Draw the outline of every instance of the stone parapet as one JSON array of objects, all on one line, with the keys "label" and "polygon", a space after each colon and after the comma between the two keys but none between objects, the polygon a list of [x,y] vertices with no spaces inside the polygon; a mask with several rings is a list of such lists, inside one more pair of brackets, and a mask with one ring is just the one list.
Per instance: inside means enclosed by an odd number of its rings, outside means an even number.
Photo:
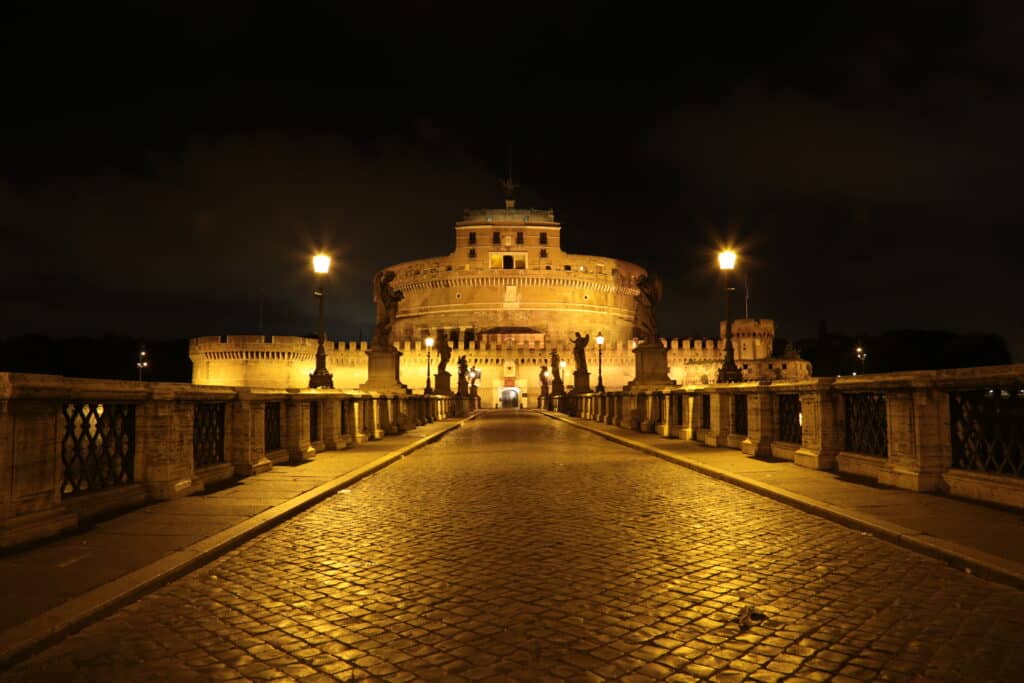
[{"label": "stone parapet", "polygon": [[202,386],[188,384],[97,380],[19,373],[0,373],[0,548],[17,545],[74,528],[81,520],[122,508],[195,493],[218,481],[268,471],[276,461],[304,462],[323,449],[342,448],[366,438],[378,438],[433,419],[466,414],[480,405],[477,400],[454,401],[446,397],[391,395],[333,390],[284,390]]},{"label": "stone parapet", "polygon": [[[636,431],[652,431],[670,438],[695,439],[708,446],[736,448],[753,457],[775,456],[792,460],[796,465],[872,478],[883,485],[918,491],[938,491],[1024,509],[1024,439],[1018,426],[1024,403],[1024,364],[991,367],[895,373],[849,377],[694,386],[655,392],[611,392],[593,401],[583,396],[583,418],[603,421]],[[570,404],[554,402],[554,409],[570,412]],[[745,406],[745,422],[735,406]]]}]

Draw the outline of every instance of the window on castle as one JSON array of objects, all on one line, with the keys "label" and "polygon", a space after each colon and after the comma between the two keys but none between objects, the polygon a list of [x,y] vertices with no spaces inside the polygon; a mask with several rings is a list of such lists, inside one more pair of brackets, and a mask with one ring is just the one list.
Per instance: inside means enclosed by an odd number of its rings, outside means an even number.
[{"label": "window on castle", "polygon": [[572,270],[572,266],[570,265],[565,265],[564,268],[565,271],[570,271]]},{"label": "window on castle", "polygon": [[548,244],[548,240],[547,233],[545,232],[541,232],[539,236],[539,243],[542,245],[546,245]]},{"label": "window on castle", "polygon": [[541,249],[540,252],[540,257],[543,258],[547,258],[548,254],[547,249]]},{"label": "window on castle", "polygon": [[492,244],[497,245],[501,244],[500,243],[500,232],[496,231],[492,233]]},{"label": "window on castle", "polygon": [[471,245],[475,245],[477,242],[476,236],[476,232],[472,231],[468,233],[468,243]]},{"label": "window on castle", "polygon": [[468,257],[472,259],[472,258],[476,258],[476,249],[474,248],[470,248],[468,252]]},{"label": "window on castle", "polygon": [[520,231],[516,233],[516,245],[520,245],[524,244],[524,232]]},{"label": "window on castle", "polygon": [[499,252],[492,252],[490,255],[490,267],[494,269],[526,269],[526,253],[522,252],[505,253]]}]

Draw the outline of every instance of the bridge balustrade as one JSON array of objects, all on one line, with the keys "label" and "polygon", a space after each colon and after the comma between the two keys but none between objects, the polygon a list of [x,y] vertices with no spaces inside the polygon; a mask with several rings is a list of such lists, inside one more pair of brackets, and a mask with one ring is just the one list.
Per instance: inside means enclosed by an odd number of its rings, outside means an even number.
[{"label": "bridge balustrade", "polygon": [[81,520],[144,503],[187,495],[235,478],[266,471],[278,462],[302,462],[325,450],[336,450],[445,417],[465,415],[479,407],[478,398],[372,394],[337,390],[267,390],[185,384],[84,379],[21,373],[0,373],[0,468],[4,484],[0,489],[0,549],[73,529]]},{"label": "bridge balustrade", "polygon": [[710,446],[735,448],[750,456],[772,456],[793,461],[796,465],[868,477],[885,485],[920,491],[937,491],[1024,508],[1024,364],[997,367],[895,373],[836,378],[669,387],[663,390],[549,397],[548,404],[552,410],[636,431],[653,432],[668,438],[692,439]]}]

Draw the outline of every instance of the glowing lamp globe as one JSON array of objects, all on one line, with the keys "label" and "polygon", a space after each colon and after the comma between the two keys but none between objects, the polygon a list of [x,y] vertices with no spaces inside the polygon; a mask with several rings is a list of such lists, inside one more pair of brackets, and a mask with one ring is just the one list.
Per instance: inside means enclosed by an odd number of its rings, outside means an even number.
[{"label": "glowing lamp globe", "polygon": [[735,267],[737,256],[735,252],[731,250],[724,250],[718,253],[718,261],[720,269],[725,270],[731,270]]},{"label": "glowing lamp globe", "polygon": [[314,256],[312,260],[313,264],[314,272],[318,274],[327,274],[329,271],[331,260],[330,256],[321,253]]}]

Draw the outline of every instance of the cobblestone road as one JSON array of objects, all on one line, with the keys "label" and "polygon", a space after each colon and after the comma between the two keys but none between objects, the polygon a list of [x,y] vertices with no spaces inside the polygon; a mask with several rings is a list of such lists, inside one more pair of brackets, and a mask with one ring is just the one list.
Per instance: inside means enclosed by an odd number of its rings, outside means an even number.
[{"label": "cobblestone road", "polygon": [[[203,568],[99,622],[5,674],[17,680],[198,680],[269,679],[688,681],[1018,680],[1024,668],[1024,593],[961,574],[943,564],[535,414],[511,412],[491,413]],[[736,620],[747,606],[767,616],[744,629]]]}]

